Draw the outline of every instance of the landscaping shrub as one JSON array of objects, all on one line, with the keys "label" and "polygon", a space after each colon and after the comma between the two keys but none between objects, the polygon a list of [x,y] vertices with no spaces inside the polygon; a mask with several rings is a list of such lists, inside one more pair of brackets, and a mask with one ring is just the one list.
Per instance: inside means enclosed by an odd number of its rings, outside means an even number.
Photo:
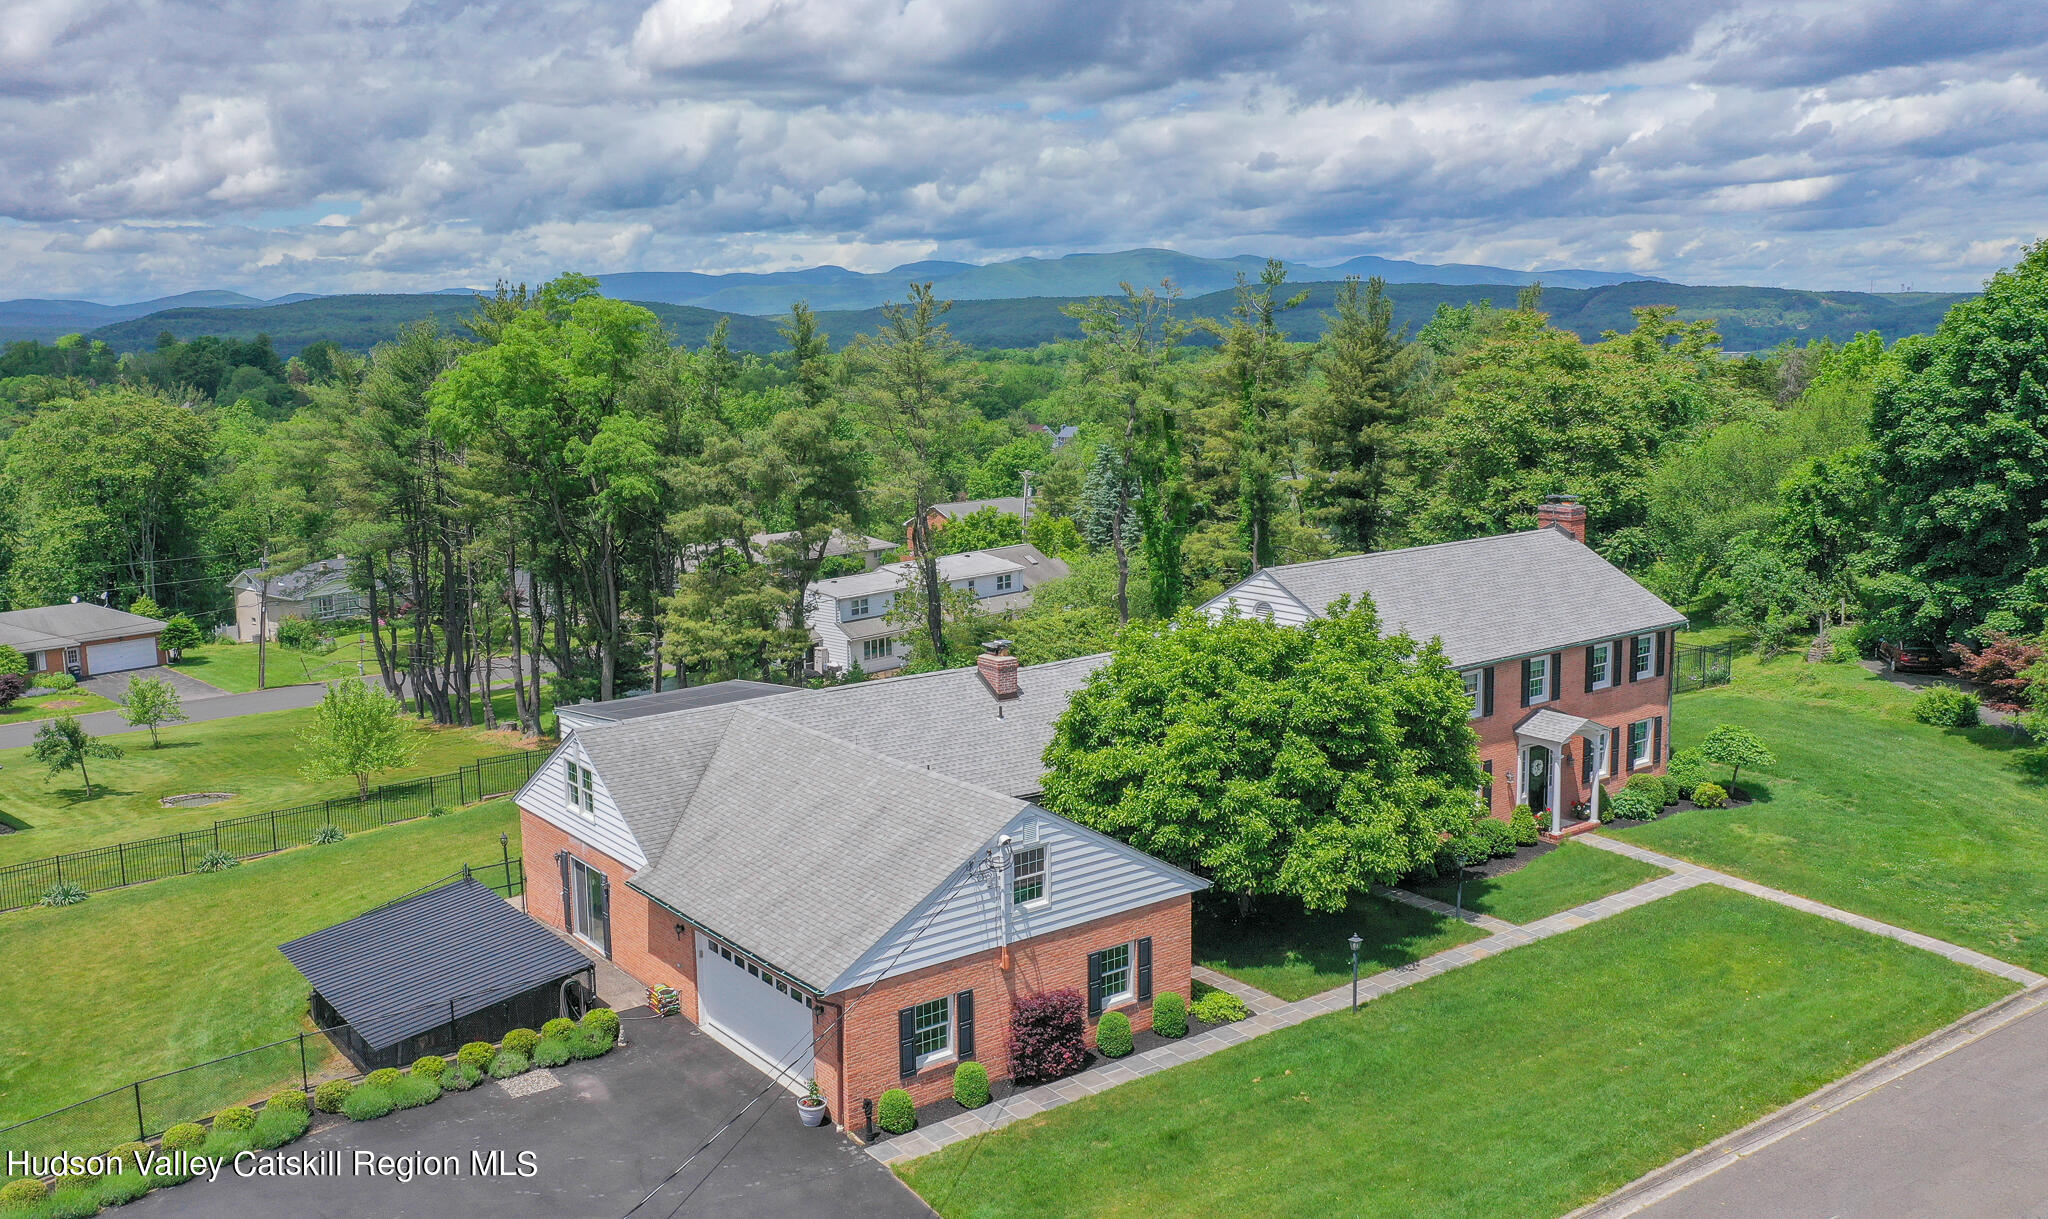
[{"label": "landscaping shrub", "polygon": [[604,1055],[613,1048],[614,1042],[600,1030],[588,1029],[580,1029],[566,1038],[573,1058],[579,1060],[593,1059]]},{"label": "landscaping shrub", "polygon": [[481,1082],[484,1074],[468,1064],[459,1062],[450,1066],[440,1082],[445,1091],[467,1091]]},{"label": "landscaping shrub", "polygon": [[24,655],[16,649],[7,645],[0,645],[0,675],[15,675],[27,677],[28,671],[28,663]]},{"label": "landscaping shrub", "polygon": [[515,1028],[504,1035],[501,1043],[504,1049],[511,1050],[530,1057],[541,1036],[532,1030],[523,1028]]},{"label": "landscaping shrub", "polygon": [[1183,1036],[1188,1032],[1186,1000],[1177,992],[1165,991],[1155,997],[1153,1009],[1153,1031],[1162,1037],[1174,1040]]},{"label": "landscaping shrub", "polygon": [[558,1067],[566,1064],[573,1056],[570,1040],[564,1037],[543,1037],[535,1046],[533,1057],[534,1066],[544,1068]]},{"label": "landscaping shrub", "polygon": [[965,1060],[956,1067],[953,1082],[953,1096],[957,1103],[971,1109],[987,1104],[991,1098],[989,1079],[986,1069],[979,1062]]},{"label": "landscaping shrub", "polygon": [[1250,1018],[1251,1012],[1243,1000],[1234,994],[1218,989],[1212,989],[1195,1000],[1191,1007],[1191,1011],[1195,1018],[1205,1024],[1222,1024]]},{"label": "landscaping shrub", "polygon": [[414,1075],[437,1082],[441,1080],[448,1068],[448,1061],[439,1055],[426,1055],[416,1060],[411,1069]]},{"label": "landscaping shrub", "polygon": [[57,671],[47,671],[35,675],[31,680],[31,685],[37,688],[62,691],[74,689],[77,684],[76,679],[65,672]]},{"label": "landscaping shrub", "polygon": [[252,1147],[263,1150],[271,1150],[293,1142],[304,1134],[310,1126],[310,1115],[303,1109],[280,1107],[265,1109],[250,1133]]},{"label": "landscaping shrub", "polygon": [[1081,1068],[1086,1058],[1085,1036],[1086,1005],[1080,993],[1070,988],[1024,997],[1013,1006],[1009,1044],[1012,1075],[1021,1081],[1038,1081],[1061,1077]]},{"label": "landscaping shrub", "polygon": [[308,1111],[309,1103],[305,1093],[296,1089],[286,1089],[275,1094],[267,1099],[264,1112],[281,1111],[304,1113]]},{"label": "landscaping shrub", "polygon": [[1691,799],[1696,788],[1710,777],[1709,762],[1697,748],[1687,748],[1675,751],[1669,761],[1664,781],[1669,793],[1679,799]]},{"label": "landscaping shrub", "polygon": [[61,1183],[42,1205],[34,1210],[35,1219],[86,1219],[99,1213],[101,1205],[95,1180],[67,1185]]},{"label": "landscaping shrub", "polygon": [[310,844],[329,844],[341,842],[347,837],[346,833],[337,826],[331,824],[320,827],[310,840]]},{"label": "landscaping shrub", "polygon": [[167,1130],[161,1140],[162,1149],[167,1152],[181,1150],[190,1151],[195,1150],[206,1140],[207,1132],[205,1127],[197,1123],[186,1122],[174,1125]]},{"label": "landscaping shrub", "polygon": [[587,1031],[593,1030],[601,1034],[609,1045],[616,1043],[620,1028],[619,1018],[615,1012],[607,1008],[594,1008],[583,1016],[581,1027]]},{"label": "landscaping shrub", "polygon": [[1931,686],[1922,690],[1912,705],[1912,714],[1915,719],[1933,726],[1960,728],[1977,726],[1981,722],[1979,698],[1971,692],[1948,686]]},{"label": "landscaping shrub", "polygon": [[59,1175],[55,1180],[52,1191],[61,1191],[94,1184],[99,1179],[97,1175],[85,1173]]},{"label": "landscaping shrub", "polygon": [[489,1073],[494,1079],[502,1080],[522,1074],[531,1068],[531,1061],[526,1055],[507,1049],[499,1052],[490,1064]]},{"label": "landscaping shrub", "polygon": [[430,818],[436,818],[445,816],[453,811],[449,806],[436,804],[428,810],[427,816]]},{"label": "landscaping shrub", "polygon": [[1514,841],[1518,847],[1537,845],[1540,841],[1541,828],[1536,819],[1533,811],[1526,806],[1518,806],[1512,815],[1510,826]]},{"label": "landscaping shrub", "polygon": [[109,1154],[124,1159],[131,1170],[138,1170],[154,1151],[147,1142],[132,1141],[120,1144],[111,1149]]},{"label": "landscaping shrub", "polygon": [[29,687],[28,679],[23,675],[8,673],[0,673],[0,709],[8,708],[25,695]]},{"label": "landscaping shrub", "polygon": [[11,1208],[25,1208],[42,1202],[47,1195],[47,1188],[40,1179],[24,1178],[11,1181],[0,1187],[0,1206]]},{"label": "landscaping shrub", "polygon": [[404,1075],[388,1089],[397,1109],[415,1108],[438,1101],[442,1094],[442,1088],[432,1079],[422,1076]]},{"label": "landscaping shrub", "polygon": [[313,1094],[313,1106],[322,1112],[331,1114],[341,1112],[343,1106],[355,1089],[355,1085],[347,1080],[328,1080],[317,1086]]},{"label": "landscaping shrub", "polygon": [[558,1017],[546,1021],[542,1026],[540,1031],[543,1038],[560,1037],[565,1037],[575,1030],[577,1026],[575,1021],[565,1017]]},{"label": "landscaping shrub", "polygon": [[885,1091],[879,1099],[877,1121],[881,1129],[892,1134],[901,1134],[909,1131],[916,1126],[915,1105],[908,1091],[898,1088]]},{"label": "landscaping shrub", "polygon": [[397,1105],[390,1091],[380,1087],[367,1084],[355,1089],[342,1106],[342,1113],[352,1121],[366,1121],[380,1118],[392,1112]]},{"label": "landscaping shrub", "polygon": [[1729,797],[1725,789],[1718,784],[1711,782],[1703,782],[1694,790],[1693,801],[1697,808],[1706,809],[1724,808],[1728,803]]},{"label": "landscaping shrub", "polygon": [[320,641],[319,629],[312,621],[298,616],[285,616],[278,621],[276,627],[276,641],[287,649],[306,651],[315,649]]},{"label": "landscaping shrub", "polygon": [[461,1047],[457,1054],[458,1061],[478,1070],[486,1069],[497,1053],[496,1047],[487,1042],[470,1042]]},{"label": "landscaping shrub", "polygon": [[1671,801],[1671,793],[1662,777],[1646,773],[1638,773],[1631,776],[1624,782],[1623,791],[1637,791],[1655,802],[1656,807],[1660,808]]},{"label": "landscaping shrub", "polygon": [[254,1109],[246,1106],[234,1106],[220,1110],[214,1116],[213,1125],[216,1130],[246,1131],[254,1127],[258,1116]]},{"label": "landscaping shrub", "polygon": [[89,895],[83,887],[71,882],[61,882],[53,885],[42,894],[38,900],[39,905],[47,907],[61,907],[75,905],[86,901]]},{"label": "landscaping shrub", "polygon": [[203,873],[216,873],[240,866],[241,860],[231,853],[220,849],[211,849],[206,852],[196,866],[195,871]]},{"label": "landscaping shrub", "polygon": [[147,1181],[150,1188],[162,1188],[182,1184],[190,1180],[195,1175],[188,1166],[184,1168],[170,1167],[163,1171],[153,1171],[148,1176]]},{"label": "landscaping shrub", "polygon": [[251,1132],[214,1128],[199,1151],[208,1158],[231,1161],[242,1152],[250,1149],[252,1145]]},{"label": "landscaping shrub", "polygon": [[1604,806],[1605,813],[1611,819],[1634,820],[1652,820],[1661,812],[1662,802],[1641,789],[1625,787],[1622,791],[1614,794]]},{"label": "landscaping shrub", "polygon": [[1098,1023],[1097,1036],[1097,1047],[1106,1058],[1118,1058],[1128,1055],[1133,1049],[1132,1031],[1129,1018],[1120,1012],[1112,1011],[1103,1015]]},{"label": "landscaping shrub", "polygon": [[365,1082],[366,1086],[370,1086],[388,1089],[399,1081],[404,1074],[397,1068],[387,1067],[371,1071],[366,1077]]},{"label": "landscaping shrub", "polygon": [[1517,836],[1514,826],[1507,822],[1486,815],[1479,826],[1479,831],[1491,857],[1500,858],[1513,855],[1517,849]]},{"label": "landscaping shrub", "polygon": [[131,1169],[122,1173],[105,1176],[97,1183],[94,1193],[98,1203],[108,1207],[119,1207],[135,1200],[146,1194],[151,1187],[149,1178],[139,1171]]}]

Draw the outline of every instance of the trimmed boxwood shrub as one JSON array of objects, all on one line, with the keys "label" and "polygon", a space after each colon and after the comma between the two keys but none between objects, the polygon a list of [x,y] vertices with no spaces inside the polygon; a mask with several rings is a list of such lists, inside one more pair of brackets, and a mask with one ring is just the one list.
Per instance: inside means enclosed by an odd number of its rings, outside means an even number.
[{"label": "trimmed boxwood shrub", "polygon": [[1694,790],[1693,801],[1697,808],[1706,809],[1716,809],[1726,807],[1729,798],[1727,791],[1717,783],[1703,782]]},{"label": "trimmed boxwood shrub", "polygon": [[132,1170],[138,1170],[153,1153],[153,1148],[146,1142],[132,1141],[120,1144],[111,1149],[109,1154],[126,1160]]},{"label": "trimmed boxwood shrub", "polygon": [[554,1037],[565,1037],[577,1027],[576,1022],[566,1017],[558,1017],[546,1021],[542,1026],[540,1031],[543,1038]]},{"label": "trimmed boxwood shrub", "polygon": [[1653,800],[1658,808],[1670,802],[1671,796],[1663,777],[1646,773],[1638,773],[1629,777],[1623,786],[1623,791],[1636,791]]},{"label": "trimmed boxwood shrub", "polygon": [[502,1080],[516,1076],[530,1070],[531,1060],[525,1055],[513,1050],[507,1049],[499,1052],[490,1065],[489,1073],[493,1078]]},{"label": "trimmed boxwood shrub", "polygon": [[609,1052],[613,1047],[612,1041],[604,1035],[601,1030],[579,1029],[566,1039],[570,1049],[572,1058],[579,1060],[593,1059]]},{"label": "trimmed boxwood shrub", "polygon": [[388,1089],[400,1080],[403,1074],[398,1068],[388,1067],[373,1070],[366,1076],[365,1085]]},{"label": "trimmed boxwood shrub", "polygon": [[1510,823],[1486,815],[1480,828],[1490,856],[1498,858],[1514,855],[1518,845],[1515,827]]},{"label": "trimmed boxwood shrub", "polygon": [[313,1094],[313,1104],[319,1111],[330,1114],[342,1112],[345,1104],[355,1089],[355,1085],[351,1081],[340,1079],[326,1081],[317,1086]]},{"label": "trimmed boxwood shrub", "polygon": [[1251,1013],[1244,1001],[1234,994],[1218,989],[1211,989],[1194,1001],[1190,1009],[1195,1018],[1206,1024],[1222,1024],[1247,1019]]},{"label": "trimmed boxwood shrub", "polygon": [[99,1179],[98,1175],[89,1173],[57,1175],[52,1191],[59,1191],[92,1185]]},{"label": "trimmed boxwood shrub", "polygon": [[1661,811],[1662,803],[1643,789],[1626,787],[1621,791],[1614,794],[1603,807],[1607,817],[1626,820],[1653,820]]},{"label": "trimmed boxwood shrub", "polygon": [[1541,829],[1532,810],[1525,806],[1518,806],[1513,813],[1510,826],[1515,844],[1519,847],[1537,845],[1540,841]]},{"label": "trimmed boxwood shrub", "polygon": [[884,1092],[878,1101],[877,1121],[881,1129],[892,1134],[906,1133],[916,1126],[915,1106],[912,1097],[906,1090],[895,1088]]},{"label": "trimmed boxwood shrub", "polygon": [[497,1048],[490,1043],[478,1041],[466,1044],[460,1048],[457,1054],[458,1061],[481,1071],[488,1068],[497,1053]]},{"label": "trimmed boxwood shrub", "polygon": [[254,1109],[246,1106],[234,1106],[220,1110],[214,1116],[213,1125],[216,1130],[223,1129],[238,1131],[246,1131],[254,1127],[258,1116]]},{"label": "trimmed boxwood shrub", "polygon": [[548,1036],[541,1039],[536,1045],[533,1056],[533,1062],[536,1067],[551,1068],[565,1065],[573,1056],[570,1039],[565,1037]]},{"label": "trimmed boxwood shrub", "polygon": [[161,1144],[164,1151],[195,1150],[206,1140],[207,1132],[205,1127],[197,1123],[188,1122],[176,1124],[169,1128],[162,1137]]},{"label": "trimmed boxwood shrub", "polygon": [[250,1132],[252,1147],[263,1150],[271,1150],[293,1142],[304,1134],[310,1126],[310,1115],[302,1108],[277,1107],[266,1109],[259,1117],[255,1127]]},{"label": "trimmed boxwood shrub", "polygon": [[1687,748],[1675,751],[1669,761],[1664,781],[1670,794],[1679,799],[1690,799],[1700,783],[1707,781],[1710,776],[1709,762],[1697,748]]},{"label": "trimmed boxwood shrub", "polygon": [[42,1202],[47,1195],[47,1188],[39,1178],[23,1178],[11,1181],[0,1187],[0,1204],[10,1208],[25,1208]]},{"label": "trimmed boxwood shrub", "polygon": [[583,1017],[581,1024],[582,1030],[599,1032],[605,1039],[608,1046],[616,1043],[620,1027],[619,1018],[615,1012],[606,1008],[594,1008]]},{"label": "trimmed boxwood shrub", "polygon": [[342,1107],[342,1111],[351,1121],[367,1121],[387,1116],[397,1105],[390,1091],[374,1085],[366,1084],[354,1090]]},{"label": "trimmed boxwood shrub", "polygon": [[457,1091],[466,1091],[477,1085],[483,1078],[483,1073],[466,1063],[459,1062],[450,1066],[440,1082],[444,1090]]},{"label": "trimmed boxwood shrub", "polygon": [[308,1099],[305,1093],[295,1089],[287,1089],[271,1096],[266,1102],[264,1112],[279,1111],[287,1111],[306,1113],[309,1107]]},{"label": "trimmed boxwood shrub", "polygon": [[1099,1021],[1097,1031],[1097,1047],[1105,1057],[1118,1058],[1131,1054],[1133,1047],[1133,1035],[1129,1018],[1122,1012],[1113,1011],[1104,1014]]},{"label": "trimmed boxwood shrub", "polygon": [[1009,1044],[1012,1075],[1021,1081],[1030,1082],[1059,1078],[1081,1068],[1085,1064],[1086,1005],[1078,990],[1062,989],[1025,997],[1013,1005]]},{"label": "trimmed boxwood shrub", "polygon": [[427,1077],[414,1075],[404,1075],[389,1090],[397,1109],[415,1108],[437,1101],[442,1094],[442,1089],[437,1082]]},{"label": "trimmed boxwood shrub", "polygon": [[1178,992],[1166,991],[1155,996],[1153,1007],[1153,1031],[1163,1038],[1176,1039],[1185,1035],[1188,1030],[1186,1001]]},{"label": "trimmed boxwood shrub", "polygon": [[504,1049],[517,1052],[530,1058],[541,1036],[533,1030],[522,1028],[516,1028],[509,1031],[503,1036],[501,1044]]},{"label": "trimmed boxwood shrub", "polygon": [[151,1187],[148,1177],[139,1171],[132,1170],[102,1177],[95,1187],[95,1196],[103,1206],[118,1207],[138,1199],[148,1192]]},{"label": "trimmed boxwood shrub", "polygon": [[437,1083],[441,1080],[448,1068],[448,1060],[438,1055],[426,1055],[416,1060],[411,1069],[412,1073],[416,1076],[431,1080]]},{"label": "trimmed boxwood shrub", "polygon": [[1977,696],[1971,692],[1948,686],[1936,685],[1923,689],[1912,704],[1912,713],[1915,719],[1934,726],[1960,728],[1977,726],[1980,722],[1980,705]]},{"label": "trimmed boxwood shrub", "polygon": [[972,1109],[989,1103],[991,1096],[988,1074],[983,1064],[970,1060],[960,1063],[955,1070],[953,1082],[953,1094],[955,1101],[964,1107]]}]

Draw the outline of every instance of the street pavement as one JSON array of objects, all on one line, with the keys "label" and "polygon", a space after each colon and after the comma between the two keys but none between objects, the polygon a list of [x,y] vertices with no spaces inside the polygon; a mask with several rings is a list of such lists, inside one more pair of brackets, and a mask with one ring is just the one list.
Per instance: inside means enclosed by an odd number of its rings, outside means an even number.
[{"label": "street pavement", "polygon": [[[304,708],[319,704],[324,694],[324,687],[319,684],[275,688],[241,694],[215,693],[202,698],[184,697],[183,706],[188,722],[204,722],[266,712]],[[128,725],[118,710],[106,710],[79,716],[80,723],[90,735],[101,736],[138,730]],[[26,746],[32,742],[41,721],[25,721],[0,727],[0,749]],[[122,674],[121,688],[125,688],[127,674]]]}]

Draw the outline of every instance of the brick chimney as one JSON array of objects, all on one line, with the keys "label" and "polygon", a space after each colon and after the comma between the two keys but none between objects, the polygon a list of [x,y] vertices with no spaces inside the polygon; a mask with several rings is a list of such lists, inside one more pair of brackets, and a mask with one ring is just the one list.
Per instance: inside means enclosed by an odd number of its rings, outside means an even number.
[{"label": "brick chimney", "polygon": [[1019,660],[1011,654],[1011,641],[998,639],[985,642],[983,653],[977,657],[977,668],[982,679],[998,701],[1007,701],[1020,697]]},{"label": "brick chimney", "polygon": [[1587,543],[1587,512],[1575,494],[1547,494],[1537,510],[1537,523],[1539,528],[1558,527],[1582,544]]}]

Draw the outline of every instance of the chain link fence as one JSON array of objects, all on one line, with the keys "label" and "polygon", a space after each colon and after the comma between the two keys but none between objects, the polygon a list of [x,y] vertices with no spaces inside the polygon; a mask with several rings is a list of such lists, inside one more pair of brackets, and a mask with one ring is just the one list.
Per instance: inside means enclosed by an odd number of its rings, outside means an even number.
[{"label": "chain link fence", "polygon": [[194,872],[210,852],[222,852],[246,859],[309,843],[322,828],[332,825],[349,834],[427,815],[434,807],[454,807],[517,790],[552,751],[538,748],[485,758],[451,772],[374,788],[366,798],[342,797],[215,822],[207,828],[48,857],[0,867],[0,911],[32,905],[55,885],[70,883],[95,892]]},{"label": "chain link fence", "polygon": [[1733,642],[1708,645],[1679,645],[1674,650],[1674,691],[1680,693],[1728,684],[1731,680],[1735,649]]}]

